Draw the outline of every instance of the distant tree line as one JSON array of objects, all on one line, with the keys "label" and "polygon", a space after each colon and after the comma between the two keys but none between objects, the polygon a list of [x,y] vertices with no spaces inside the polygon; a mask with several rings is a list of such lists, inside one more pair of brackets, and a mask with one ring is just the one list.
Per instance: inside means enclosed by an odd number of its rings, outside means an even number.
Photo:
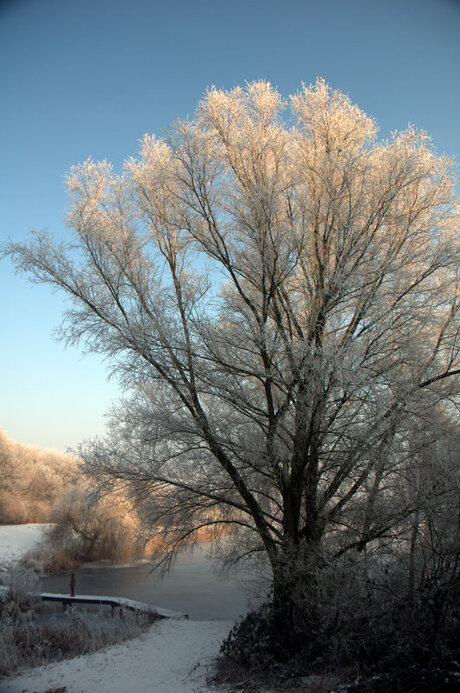
[{"label": "distant tree line", "polygon": [[53,450],[41,450],[36,447],[23,445],[11,440],[4,432],[0,431],[0,524],[40,523],[49,521],[51,509],[56,501],[60,498],[68,487],[76,483],[81,475],[78,469],[76,457]]}]

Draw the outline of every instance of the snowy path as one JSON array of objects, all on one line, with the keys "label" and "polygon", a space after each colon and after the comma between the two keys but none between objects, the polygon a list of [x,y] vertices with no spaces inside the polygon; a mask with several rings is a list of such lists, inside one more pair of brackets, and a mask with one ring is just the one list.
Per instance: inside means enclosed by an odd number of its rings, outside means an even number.
[{"label": "snowy path", "polygon": [[[153,624],[149,631],[140,637],[105,649],[95,653],[28,670],[9,679],[0,679],[0,693],[42,693],[46,691],[65,687],[67,693],[211,693],[215,690],[206,686],[208,668],[217,654],[221,643],[232,627],[234,621],[200,621],[165,619]],[[44,525],[21,525],[17,526],[0,526],[0,570],[13,561],[17,560],[28,550],[37,544],[42,534]]]},{"label": "snowy path", "polygon": [[44,693],[46,690],[66,686],[66,693],[200,693],[214,689],[207,689],[205,682],[208,668],[219,649],[220,644],[233,624],[227,621],[204,622],[181,620],[163,620],[153,625],[149,632],[139,638],[119,644],[93,654],[33,669],[14,678],[0,681],[0,693]]}]

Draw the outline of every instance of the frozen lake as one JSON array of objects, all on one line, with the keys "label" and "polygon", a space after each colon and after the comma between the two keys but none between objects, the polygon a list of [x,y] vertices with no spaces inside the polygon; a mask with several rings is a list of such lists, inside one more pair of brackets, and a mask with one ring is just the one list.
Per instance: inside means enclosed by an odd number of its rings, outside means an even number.
[{"label": "frozen lake", "polygon": [[[208,557],[209,545],[205,542],[197,545],[193,555],[185,554],[180,557],[170,572],[164,576],[152,571],[150,563],[142,563],[131,566],[115,566],[87,563],[76,570],[76,594],[110,595],[128,598],[149,603],[159,607],[186,613],[194,620],[234,620],[243,615],[251,608],[258,605],[266,596],[268,585],[255,578],[253,573],[246,566],[223,577],[217,575],[214,564]],[[0,526],[0,569],[12,561],[17,560],[36,544],[41,538],[44,525]],[[51,575],[41,579],[39,586],[42,591],[65,593],[70,591],[70,572]]]},{"label": "frozen lake", "polygon": [[[204,621],[225,619],[233,621],[264,600],[266,591],[247,568],[223,577],[219,577],[214,570],[212,561],[207,557],[208,545],[200,544],[193,554],[180,557],[170,572],[164,576],[151,572],[151,566],[145,563],[140,565],[118,567],[95,564],[85,564],[75,571],[76,580],[75,593],[86,594],[119,596],[150,603],[156,606],[176,611],[187,613],[191,619]],[[40,590],[50,592],[68,592],[70,572],[43,577],[40,581]]]}]

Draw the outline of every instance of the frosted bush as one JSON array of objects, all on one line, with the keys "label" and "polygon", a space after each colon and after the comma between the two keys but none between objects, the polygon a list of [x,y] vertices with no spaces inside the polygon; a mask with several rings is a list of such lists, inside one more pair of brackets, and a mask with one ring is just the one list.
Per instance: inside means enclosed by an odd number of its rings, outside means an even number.
[{"label": "frosted bush", "polygon": [[18,610],[16,602],[5,602],[5,606],[0,616],[0,676],[10,676],[19,669],[38,666],[46,663],[93,652],[105,647],[140,635],[149,624],[147,619],[130,614],[121,619],[114,619],[98,614],[89,614],[76,607],[71,608],[64,614],[56,615],[39,622],[34,612]]},{"label": "frosted bush", "polygon": [[20,611],[35,609],[39,601],[37,590],[38,577],[37,573],[19,564],[14,564],[8,568],[3,579],[4,584],[7,588],[6,597],[6,602],[11,608],[11,604],[15,604]]}]

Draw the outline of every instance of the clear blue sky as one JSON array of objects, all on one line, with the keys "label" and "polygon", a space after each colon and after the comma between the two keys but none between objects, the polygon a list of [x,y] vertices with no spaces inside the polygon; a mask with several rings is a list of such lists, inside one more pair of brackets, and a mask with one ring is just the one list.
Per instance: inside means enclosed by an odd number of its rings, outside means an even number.
[{"label": "clear blue sky", "polygon": [[[136,153],[139,139],[145,132],[161,134],[175,117],[190,115],[208,84],[226,88],[261,77],[272,81],[285,96],[297,90],[301,82],[313,82],[318,76],[345,92],[380,124],[382,136],[411,122],[430,133],[439,152],[454,156],[459,152],[460,76],[460,0],[219,0],[0,0],[0,239],[24,239],[30,229],[47,227],[58,235],[67,234],[63,222],[67,202],[61,181],[70,166],[91,156],[112,161],[118,168],[126,157]],[[53,341],[52,331],[59,323],[63,307],[63,298],[14,275],[8,260],[0,261],[1,328],[0,351],[0,427],[17,441],[65,450],[86,438],[103,433],[104,413],[119,393],[116,381],[106,381],[106,368],[100,360]]]}]

